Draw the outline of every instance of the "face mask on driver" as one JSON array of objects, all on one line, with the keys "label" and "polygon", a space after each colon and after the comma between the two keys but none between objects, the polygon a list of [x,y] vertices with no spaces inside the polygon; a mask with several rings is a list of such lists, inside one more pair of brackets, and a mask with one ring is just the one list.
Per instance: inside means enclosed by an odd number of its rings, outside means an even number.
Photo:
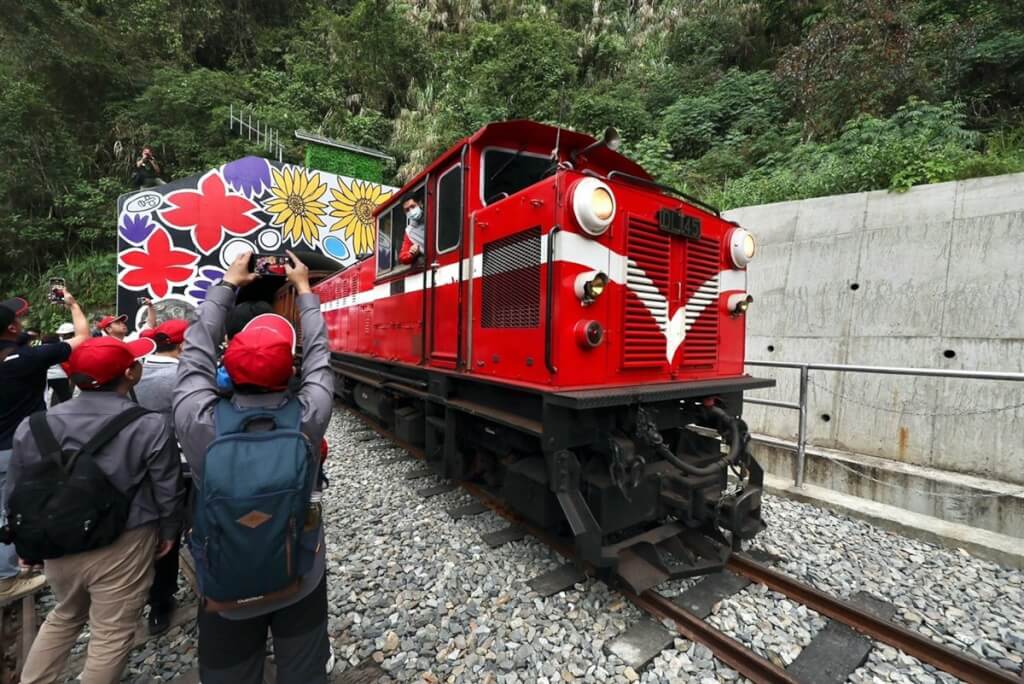
[{"label": "face mask on driver", "polygon": [[414,207],[407,212],[407,216],[410,220],[414,221],[418,221],[422,218],[423,212],[421,208],[417,206],[418,207]]}]

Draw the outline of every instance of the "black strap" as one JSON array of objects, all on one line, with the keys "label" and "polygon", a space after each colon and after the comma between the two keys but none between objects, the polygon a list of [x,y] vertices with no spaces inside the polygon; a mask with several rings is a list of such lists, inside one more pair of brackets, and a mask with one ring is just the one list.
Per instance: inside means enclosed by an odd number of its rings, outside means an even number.
[{"label": "black strap", "polygon": [[46,411],[38,411],[30,416],[29,423],[31,432],[42,455],[55,461],[60,467],[64,467],[62,450],[51,429],[46,419]]},{"label": "black strap", "polygon": [[145,415],[151,412],[140,406],[132,406],[110,420],[89,440],[83,446],[77,454],[91,456],[121,432],[126,426]]},{"label": "black strap", "polygon": [[95,453],[115,437],[129,424],[141,417],[151,412],[139,406],[132,406],[111,419],[69,459],[68,463],[64,464],[63,451],[47,421],[45,411],[37,412],[30,417],[30,428],[40,450],[43,455],[52,459],[68,472],[72,470],[78,457],[84,455],[91,458]]}]

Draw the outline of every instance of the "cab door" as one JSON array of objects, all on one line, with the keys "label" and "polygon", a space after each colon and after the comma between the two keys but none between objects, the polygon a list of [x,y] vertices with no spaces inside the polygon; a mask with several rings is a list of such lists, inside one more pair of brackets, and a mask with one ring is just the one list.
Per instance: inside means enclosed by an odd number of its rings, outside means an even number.
[{"label": "cab door", "polygon": [[463,163],[459,161],[437,173],[430,181],[430,189],[433,196],[433,233],[427,237],[431,241],[428,252],[433,260],[428,264],[427,283],[429,300],[429,358],[432,365],[454,369],[459,366],[462,349],[462,300],[463,284],[472,274],[464,272],[463,252],[464,192]]}]

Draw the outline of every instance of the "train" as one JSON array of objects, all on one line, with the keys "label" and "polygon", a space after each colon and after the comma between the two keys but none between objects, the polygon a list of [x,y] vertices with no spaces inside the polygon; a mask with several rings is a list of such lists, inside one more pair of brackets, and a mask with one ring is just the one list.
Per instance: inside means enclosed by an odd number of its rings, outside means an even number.
[{"label": "train", "polygon": [[[638,593],[669,579],[717,572],[740,545],[766,527],[761,515],[763,471],[748,449],[749,432],[742,418],[743,392],[774,384],[744,373],[745,321],[753,300],[747,291],[747,268],[757,251],[755,236],[711,206],[659,182],[623,153],[614,128],[597,138],[560,127],[520,120],[492,123],[454,144],[375,210],[375,250],[347,268],[321,278],[315,287],[327,325],[339,396],[423,452],[438,476],[477,483],[516,515],[570,541],[582,563],[619,578]],[[426,217],[422,255],[410,265],[398,260],[408,224],[402,205],[415,197]],[[278,294],[278,310],[295,314],[286,288]]]}]

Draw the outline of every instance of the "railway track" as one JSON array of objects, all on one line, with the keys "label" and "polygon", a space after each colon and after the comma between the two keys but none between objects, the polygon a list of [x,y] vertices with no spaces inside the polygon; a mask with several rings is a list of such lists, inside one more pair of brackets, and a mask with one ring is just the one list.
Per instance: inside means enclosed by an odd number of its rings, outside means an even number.
[{"label": "railway track", "polygon": [[[967,682],[1021,684],[1024,678],[961,651],[954,650],[923,635],[895,623],[851,602],[830,595],[743,554],[734,554],[727,565],[727,570],[778,593],[872,640],[884,643]],[[797,683],[817,680],[797,677],[665,596],[652,589],[637,595],[612,578],[613,587],[641,610],[658,620],[670,620],[681,635],[710,649],[716,657],[752,681]],[[501,505],[500,501],[484,489],[471,483],[457,482],[460,487],[492,511],[541,541],[571,562],[576,562],[571,545],[533,526]],[[349,407],[344,408],[377,433],[404,449],[415,458],[426,461],[423,450],[401,440],[375,420]],[[585,568],[588,574],[595,574],[592,568]]]}]

